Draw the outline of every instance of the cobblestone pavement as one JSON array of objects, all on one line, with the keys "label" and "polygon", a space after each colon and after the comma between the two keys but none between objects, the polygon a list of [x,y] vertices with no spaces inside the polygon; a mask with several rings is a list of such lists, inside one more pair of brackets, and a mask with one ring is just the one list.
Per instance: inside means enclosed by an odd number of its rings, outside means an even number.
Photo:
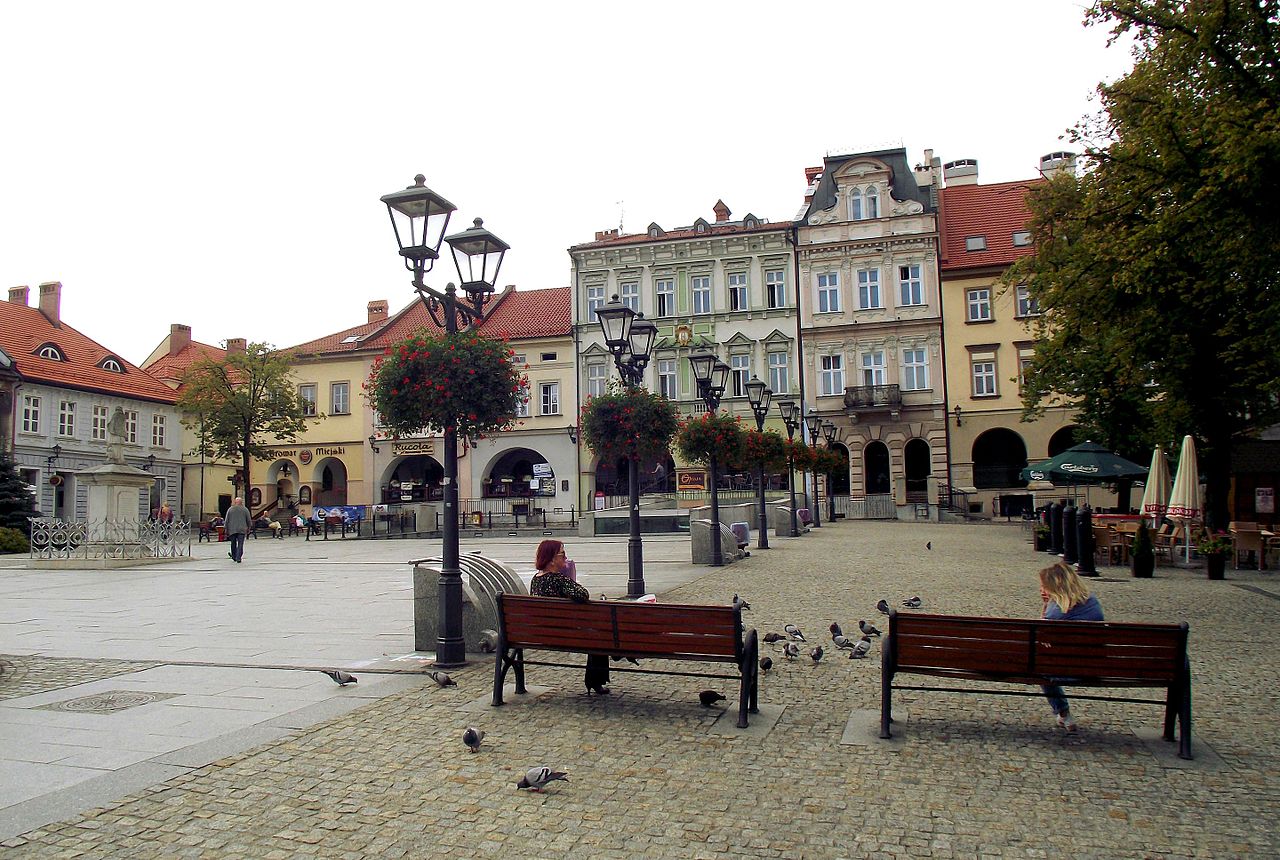
[{"label": "cobblestone pavement", "polygon": [[18,698],[139,671],[157,665],[151,662],[0,655],[0,700]]},{"label": "cobblestone pavement", "polygon": [[[529,858],[1146,857],[1276,856],[1280,851],[1273,815],[1280,806],[1276,664],[1280,586],[1275,574],[1229,571],[1226,582],[1208,582],[1200,571],[1160,568],[1155,579],[1138,581],[1106,568],[1094,586],[1110,620],[1186,621],[1191,624],[1196,760],[1182,763],[1166,745],[1142,738],[1160,726],[1160,706],[1077,702],[1078,734],[1061,733],[1042,699],[899,693],[896,739],[841,743],[851,712],[866,710],[854,723],[870,737],[879,700],[879,660],[777,661],[762,681],[761,704],[785,708],[770,731],[737,733],[697,704],[697,690],[727,681],[615,674],[613,696],[588,699],[580,693],[580,672],[531,666],[528,682],[553,688],[534,700],[494,710],[482,704],[491,685],[491,663],[477,663],[455,674],[458,688],[414,687],[302,732],[157,785],[108,808],[6,841],[3,857],[525,857]],[[666,601],[726,602],[735,591],[753,602],[749,622],[763,633],[791,621],[819,640],[834,619],[848,630],[860,618],[873,619],[875,600],[921,596],[926,612],[1031,616],[1040,610],[1035,572],[1048,558],[1032,552],[1017,527],[841,522],[710,574],[664,595]],[[539,795],[516,791],[513,784],[528,766],[546,763],[570,772]],[[489,732],[480,753],[468,754],[459,736],[469,723]]]}]

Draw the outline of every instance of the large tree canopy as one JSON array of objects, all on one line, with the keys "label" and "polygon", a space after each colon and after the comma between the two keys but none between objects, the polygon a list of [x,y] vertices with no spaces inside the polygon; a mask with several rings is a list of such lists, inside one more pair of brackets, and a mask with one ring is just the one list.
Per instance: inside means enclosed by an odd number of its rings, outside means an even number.
[{"label": "large tree canopy", "polygon": [[242,352],[230,352],[224,361],[205,359],[193,363],[184,375],[177,406],[183,412],[183,424],[196,430],[198,442],[193,452],[240,462],[247,483],[251,458],[265,456],[271,445],[295,440],[306,427],[303,405],[291,375],[291,356],[262,343],[252,343]]},{"label": "large tree canopy", "polygon": [[1112,27],[1113,43],[1126,35],[1134,39],[1135,66],[1125,78],[1099,88],[1104,112],[1075,126],[1069,136],[1083,150],[1085,170],[1082,176],[1058,176],[1029,195],[1036,252],[1008,271],[1006,284],[1027,284],[1041,306],[1036,354],[1023,399],[1029,415],[1064,400],[1075,405],[1086,431],[1132,458],[1155,441],[1173,443],[1189,432],[1200,442],[1210,524],[1225,527],[1231,444],[1239,436],[1280,418],[1280,210],[1275,203],[1280,177],[1280,65],[1276,0],[1102,0],[1088,14],[1087,23]]}]

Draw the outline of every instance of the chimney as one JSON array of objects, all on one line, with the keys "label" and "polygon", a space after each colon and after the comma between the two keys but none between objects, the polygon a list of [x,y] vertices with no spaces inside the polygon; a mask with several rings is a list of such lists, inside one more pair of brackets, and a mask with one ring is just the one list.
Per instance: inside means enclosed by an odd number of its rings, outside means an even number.
[{"label": "chimney", "polygon": [[59,281],[40,283],[39,290],[39,311],[55,326],[60,327],[60,295],[62,286]]},{"label": "chimney", "polygon": [[244,354],[247,349],[247,340],[244,338],[229,338],[226,343],[226,350],[228,354]]},{"label": "chimney", "polygon": [[175,356],[191,344],[191,327],[183,324],[173,323],[170,328],[168,356]]},{"label": "chimney", "polygon": [[944,181],[947,187],[953,187],[978,184],[978,163],[976,159],[958,159],[945,164],[943,168]]},{"label": "chimney", "polygon": [[374,300],[369,302],[367,306],[368,322],[371,323],[386,320],[388,316],[389,308],[389,304],[387,300]]},{"label": "chimney", "polygon": [[932,149],[924,149],[924,160],[921,164],[917,164],[913,170],[918,188],[925,188],[934,184],[935,178],[933,170],[933,164],[934,158]]},{"label": "chimney", "polygon": [[8,302],[15,303],[25,306],[29,306],[29,286],[21,286],[10,288]]},{"label": "chimney", "polygon": [[713,208],[717,223],[727,222],[730,218],[731,212],[722,199],[718,199]]},{"label": "chimney", "polygon": [[612,230],[596,231],[595,236],[595,241],[602,241],[619,237],[619,229],[610,229]]},{"label": "chimney", "polygon": [[1060,151],[1044,155],[1040,159],[1040,173],[1045,179],[1050,179],[1059,174],[1068,174],[1074,176],[1076,172],[1076,153],[1068,151]]}]

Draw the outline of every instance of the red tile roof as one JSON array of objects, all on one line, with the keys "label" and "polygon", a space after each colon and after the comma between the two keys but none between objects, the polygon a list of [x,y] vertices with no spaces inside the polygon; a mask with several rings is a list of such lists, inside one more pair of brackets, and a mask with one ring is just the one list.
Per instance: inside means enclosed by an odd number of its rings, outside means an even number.
[{"label": "red tile roof", "polygon": [[[315,355],[356,351],[371,348],[366,338],[388,324],[388,320],[384,318],[373,322],[369,322],[291,347],[287,351],[300,355]],[[344,342],[348,338],[356,338],[348,342]]]},{"label": "red tile roof", "polygon": [[790,222],[767,223],[763,221],[753,228],[746,228],[741,221],[724,223],[709,222],[706,232],[698,233],[692,226],[666,231],[658,237],[652,237],[645,233],[620,235],[572,246],[569,250],[575,251],[622,245],[637,244],[684,239],[701,239],[738,233],[774,232],[789,229]]},{"label": "red tile roof", "polygon": [[[947,272],[1009,265],[1018,258],[1034,252],[1033,246],[1014,247],[1012,233],[1025,230],[1029,214],[1025,198],[1026,192],[1045,180],[1033,179],[985,185],[964,185],[944,188],[941,192],[941,271]],[[966,238],[975,236],[986,236],[986,251],[966,251]]]},{"label": "red tile roof", "polygon": [[162,380],[178,383],[186,371],[192,364],[207,358],[221,361],[226,359],[226,350],[219,347],[193,341],[175,355],[163,355],[145,367],[147,372]]},{"label": "red tile roof", "polygon": [[[56,327],[38,309],[14,302],[0,301],[0,346],[13,358],[15,367],[23,379],[55,386],[102,392],[127,397],[167,403],[175,402],[176,393],[165,383],[63,322]],[[60,361],[35,355],[35,351],[49,342],[58,347],[67,360]],[[97,366],[107,357],[115,358],[126,372],[116,373]]]}]

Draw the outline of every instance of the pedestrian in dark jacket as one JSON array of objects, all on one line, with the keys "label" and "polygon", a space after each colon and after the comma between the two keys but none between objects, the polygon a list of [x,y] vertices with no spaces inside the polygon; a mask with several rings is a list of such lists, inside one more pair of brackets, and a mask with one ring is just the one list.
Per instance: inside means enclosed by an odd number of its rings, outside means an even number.
[{"label": "pedestrian in dark jacket", "polygon": [[239,564],[242,560],[245,537],[252,528],[252,519],[241,497],[236,497],[224,516],[224,531],[228,535],[231,545],[229,555],[233,561]]}]

